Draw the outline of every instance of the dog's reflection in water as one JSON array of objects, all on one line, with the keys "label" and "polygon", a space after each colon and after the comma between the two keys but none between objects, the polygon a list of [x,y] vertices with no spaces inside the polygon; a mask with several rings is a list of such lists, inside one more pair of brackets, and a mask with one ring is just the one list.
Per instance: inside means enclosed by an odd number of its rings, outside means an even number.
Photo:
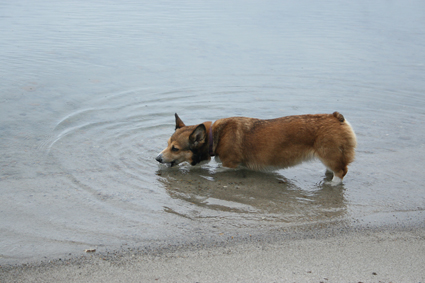
[{"label": "dog's reflection in water", "polygon": [[167,207],[168,210],[190,218],[209,217],[241,216],[245,218],[258,219],[272,219],[276,221],[293,222],[312,222],[342,219],[346,212],[346,202],[344,198],[344,189],[342,185],[337,187],[328,185],[324,182],[308,190],[304,190],[298,187],[292,182],[277,173],[252,171],[248,169],[222,170],[213,173],[209,170],[201,167],[180,168],[174,167],[172,168],[162,168],[157,171],[158,179],[163,185],[170,197],[176,200],[181,200],[172,207]]}]

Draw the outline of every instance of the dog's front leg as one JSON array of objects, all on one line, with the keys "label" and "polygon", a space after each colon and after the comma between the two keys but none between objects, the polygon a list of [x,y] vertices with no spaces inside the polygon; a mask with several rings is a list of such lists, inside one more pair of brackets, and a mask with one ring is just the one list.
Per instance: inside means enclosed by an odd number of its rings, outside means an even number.
[{"label": "dog's front leg", "polygon": [[230,158],[224,158],[226,159],[220,158],[221,161],[223,166],[228,168],[232,168],[233,169],[239,166],[241,162],[233,160]]}]

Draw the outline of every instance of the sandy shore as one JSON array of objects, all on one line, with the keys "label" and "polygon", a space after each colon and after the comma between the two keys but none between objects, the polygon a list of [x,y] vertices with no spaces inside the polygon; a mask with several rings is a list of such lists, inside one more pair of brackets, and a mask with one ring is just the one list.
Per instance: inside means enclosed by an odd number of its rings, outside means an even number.
[{"label": "sandy shore", "polygon": [[[109,254],[87,254],[78,258],[15,266],[1,266],[0,282],[425,282],[425,227],[382,228],[340,229],[326,229],[297,233],[282,234],[282,232],[275,232],[264,237],[255,236],[240,241],[231,239],[206,246],[199,245],[177,246],[144,252],[138,251],[117,252]],[[279,233],[284,236],[279,238]]]}]

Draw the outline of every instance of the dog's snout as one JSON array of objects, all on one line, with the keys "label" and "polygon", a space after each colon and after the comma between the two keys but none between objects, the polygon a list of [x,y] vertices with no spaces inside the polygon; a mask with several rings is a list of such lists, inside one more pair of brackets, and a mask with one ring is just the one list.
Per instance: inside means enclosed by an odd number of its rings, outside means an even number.
[{"label": "dog's snout", "polygon": [[160,154],[155,158],[156,160],[157,161],[161,163],[163,162],[162,155]]}]

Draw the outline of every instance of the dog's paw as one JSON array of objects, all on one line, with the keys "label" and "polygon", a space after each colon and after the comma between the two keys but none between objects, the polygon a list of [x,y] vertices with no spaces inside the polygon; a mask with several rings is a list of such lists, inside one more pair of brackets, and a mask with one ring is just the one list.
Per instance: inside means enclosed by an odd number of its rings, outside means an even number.
[{"label": "dog's paw", "polygon": [[325,184],[332,186],[337,186],[342,185],[342,179],[336,176],[334,176],[331,181],[326,181]]}]

